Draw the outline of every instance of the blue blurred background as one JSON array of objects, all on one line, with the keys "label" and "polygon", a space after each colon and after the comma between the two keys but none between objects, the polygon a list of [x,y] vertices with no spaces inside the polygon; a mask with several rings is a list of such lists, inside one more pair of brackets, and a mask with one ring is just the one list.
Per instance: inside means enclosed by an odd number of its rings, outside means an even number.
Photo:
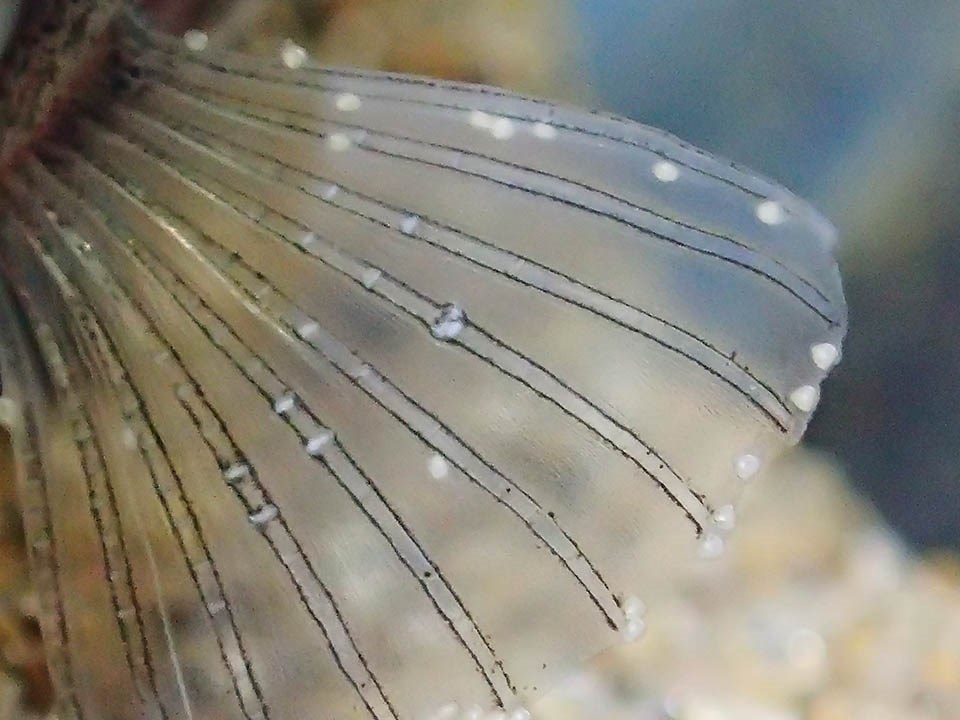
[{"label": "blue blurred background", "polygon": [[851,317],[843,364],[827,386],[808,441],[837,453],[854,483],[910,541],[922,547],[960,547],[960,176],[960,1],[922,0],[908,4],[881,0],[787,2],[778,0],[575,0],[575,27],[593,103],[668,130],[690,142],[753,167],[812,200],[841,230],[841,260]]}]

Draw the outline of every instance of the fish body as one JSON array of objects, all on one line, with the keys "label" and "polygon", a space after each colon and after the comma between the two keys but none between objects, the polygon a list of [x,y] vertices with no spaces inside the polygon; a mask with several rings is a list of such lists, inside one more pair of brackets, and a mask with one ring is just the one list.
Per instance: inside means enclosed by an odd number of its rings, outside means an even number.
[{"label": "fish body", "polygon": [[638,639],[646,626],[645,605],[685,559],[719,554],[745,483],[803,433],[827,372],[838,362],[847,317],[828,222],[781,187],[646,126],[485,87],[410,76],[315,66],[293,45],[273,61],[216,51],[199,32],[175,39],[152,31],[124,2],[38,3],[7,53],[3,72],[0,246],[3,417],[15,440],[23,515],[42,604],[41,622],[63,718],[410,718],[527,717],[525,706],[582,659],[613,643]]}]

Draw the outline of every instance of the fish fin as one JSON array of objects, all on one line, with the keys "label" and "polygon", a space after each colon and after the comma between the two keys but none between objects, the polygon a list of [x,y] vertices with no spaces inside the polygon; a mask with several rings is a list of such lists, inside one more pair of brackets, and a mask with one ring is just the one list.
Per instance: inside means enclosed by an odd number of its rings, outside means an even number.
[{"label": "fish fin", "polygon": [[[76,679],[60,681],[86,715],[143,705],[158,717],[294,718],[325,710],[331,717],[397,719],[499,707],[517,713],[584,657],[643,632],[643,605],[687,558],[718,551],[743,485],[777,452],[800,437],[819,396],[820,382],[838,358],[846,319],[829,224],[789,192],[655,130],[618,118],[564,108],[495,89],[387,74],[316,67],[295,51],[274,62],[184,46],[152,34],[131,64],[135,91],[75,123],[71,145],[46,146],[10,180],[2,254],[41,351],[37,374],[61,373],[56,401],[26,398],[42,443],[43,472],[32,480],[52,499],[36,526],[57,542],[38,566],[59,579],[45,594]],[[121,676],[115,701],[104,688],[106,671]]]}]

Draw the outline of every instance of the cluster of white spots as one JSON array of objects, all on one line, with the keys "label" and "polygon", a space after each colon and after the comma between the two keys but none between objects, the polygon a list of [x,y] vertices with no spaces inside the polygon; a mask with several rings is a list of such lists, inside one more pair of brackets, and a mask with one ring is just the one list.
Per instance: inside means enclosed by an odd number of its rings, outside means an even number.
[{"label": "cluster of white spots", "polygon": [[326,140],[326,143],[329,149],[335,152],[342,152],[351,148],[353,143],[349,136],[341,132],[336,132],[329,135]]},{"label": "cluster of white spots", "polygon": [[437,339],[446,341],[454,339],[461,333],[465,326],[467,321],[466,314],[462,308],[455,304],[451,303],[442,306],[438,315],[431,324],[430,331],[433,337]]},{"label": "cluster of white spots", "polygon": [[274,505],[269,503],[265,503],[248,515],[248,519],[251,524],[259,527],[264,525],[275,519],[279,514],[278,508]]},{"label": "cluster of white spots", "polygon": [[557,138],[558,134],[557,129],[553,126],[544,122],[535,122],[532,128],[533,135],[542,140],[553,140]]},{"label": "cluster of white spots", "polygon": [[800,411],[807,412],[812,412],[816,407],[819,401],[820,393],[817,387],[810,385],[804,385],[797,388],[790,393],[789,399]]},{"label": "cluster of white spots", "polygon": [[250,476],[251,471],[249,466],[245,463],[241,462],[237,462],[232,464],[223,470],[223,477],[227,483],[233,485],[238,483]]},{"label": "cluster of white spots", "polygon": [[324,430],[306,440],[305,445],[306,452],[312,456],[317,456],[322,454],[324,450],[334,439],[334,433],[329,430]]},{"label": "cluster of white spots", "polygon": [[675,181],[679,178],[679,169],[674,163],[664,160],[662,160],[655,163],[652,169],[654,177],[661,182],[666,183],[671,183]]},{"label": "cluster of white spots", "polygon": [[331,184],[324,190],[321,196],[324,200],[330,201],[336,196],[339,191],[339,187],[335,184]]},{"label": "cluster of white spots", "polygon": [[720,507],[713,513],[712,520],[717,529],[726,532],[732,531],[736,524],[736,512],[733,505],[728,504]]},{"label": "cluster of white spots", "polygon": [[340,93],[335,100],[335,106],[339,111],[346,112],[353,112],[359,109],[362,104],[361,100],[356,94],[350,93]]},{"label": "cluster of white spots", "polygon": [[699,547],[698,553],[701,558],[707,560],[713,560],[719,558],[723,553],[725,549],[725,543],[723,538],[719,534],[708,533],[702,540]]},{"label": "cluster of white spots", "polygon": [[382,276],[382,271],[376,268],[370,267],[364,270],[361,275],[361,283],[368,289],[370,289],[379,281]]},{"label": "cluster of white spots", "polygon": [[511,711],[507,716],[507,720],[530,720],[531,716],[530,712],[526,708],[520,707]]},{"label": "cluster of white spots", "polygon": [[758,204],[755,210],[756,216],[762,223],[773,226],[781,224],[786,220],[786,213],[782,205],[775,201],[767,200]]},{"label": "cluster of white spots", "polygon": [[434,480],[441,480],[447,477],[449,473],[449,463],[442,455],[435,453],[428,459],[427,468],[430,475]]},{"label": "cluster of white spots", "polygon": [[400,231],[406,235],[413,235],[417,228],[421,220],[415,215],[408,215],[400,222]]},{"label": "cluster of white spots", "polygon": [[303,247],[308,247],[314,244],[318,241],[318,237],[315,232],[309,231],[303,235],[300,239],[299,244]]},{"label": "cluster of white spots", "polygon": [[816,366],[822,370],[826,371],[831,369],[837,361],[839,357],[839,350],[833,343],[820,343],[812,346],[810,350],[812,360]]},{"label": "cluster of white spots", "polygon": [[291,69],[299,69],[304,65],[308,57],[307,51],[302,47],[293,41],[289,39],[283,43],[281,50],[281,58],[284,65]]},{"label": "cluster of white spots", "polygon": [[273,408],[275,413],[282,415],[288,413],[294,409],[296,405],[296,399],[293,393],[287,392],[280,396],[274,401]]},{"label": "cluster of white spots", "polygon": [[759,457],[752,454],[743,454],[736,459],[734,465],[737,477],[742,480],[748,480],[752,478],[759,472],[761,465],[761,461]]},{"label": "cluster of white spots", "polygon": [[297,328],[297,333],[302,339],[307,340],[319,333],[320,327],[317,322],[311,320],[300,324]]},{"label": "cluster of white spots", "polygon": [[647,627],[645,618],[646,614],[646,606],[637,596],[629,596],[621,602],[621,609],[623,610],[625,621],[622,631],[622,635],[625,641],[630,642],[634,642],[640,638],[645,634]]},{"label": "cluster of white spots", "polygon": [[200,52],[207,48],[208,42],[208,37],[206,33],[197,29],[190,29],[184,33],[183,40],[186,47],[193,52]]}]

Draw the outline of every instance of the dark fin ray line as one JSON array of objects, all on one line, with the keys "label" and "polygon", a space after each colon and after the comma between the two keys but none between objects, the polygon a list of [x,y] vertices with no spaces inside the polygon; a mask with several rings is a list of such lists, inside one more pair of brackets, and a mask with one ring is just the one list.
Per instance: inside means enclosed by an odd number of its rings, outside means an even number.
[{"label": "dark fin ray line", "polygon": [[[58,541],[53,531],[53,516],[50,498],[50,487],[41,463],[40,430],[34,401],[25,396],[19,397],[23,404],[23,439],[26,445],[23,455],[24,491],[21,497],[25,528],[29,533],[34,522],[41,526],[34,529],[28,551],[34,563],[33,577],[45,616],[39,620],[42,626],[52,617],[56,641],[51,643],[50,633],[44,633],[48,640],[46,656],[52,676],[61,675],[62,684],[55,679],[61,712],[72,713],[72,720],[86,720],[86,715],[80,704],[71,649],[71,638],[67,626],[64,608]],[[14,319],[9,313],[11,298],[3,297],[0,301],[0,320],[14,347],[21,348],[24,341]],[[14,352],[7,353],[0,347],[0,359],[4,370],[13,368],[20,379],[28,377],[20,367],[22,362]],[[0,231],[7,229],[11,219],[5,218],[0,226]],[[0,241],[0,257],[8,244]],[[11,264],[4,262],[0,265],[5,273]],[[4,377],[4,394],[8,391],[8,378]],[[52,601],[52,608],[46,604]]]},{"label": "dark fin ray line", "polygon": [[[341,69],[319,68],[315,66],[310,70],[350,78],[378,81],[395,84],[413,84],[478,95],[516,99],[544,109],[542,114],[532,115],[495,111],[497,115],[515,121],[532,123],[544,122],[556,128],[645,150],[687,169],[732,187],[754,198],[763,199],[766,195],[735,180],[696,166],[646,142],[633,139],[621,133],[598,129],[593,129],[560,120],[555,116],[559,107],[546,101],[540,101],[487,87],[396,75],[353,72]],[[164,54],[169,61],[186,62],[216,72],[252,79],[261,79],[257,72],[241,70],[243,57],[223,51],[209,51],[225,59],[225,63],[187,55],[178,42],[150,32],[150,42]],[[711,155],[663,131],[622,118],[599,112],[593,112],[589,115],[600,123],[609,123],[635,130],[641,129],[708,161],[716,161]],[[352,88],[339,88],[365,98],[467,112],[477,109],[468,105],[436,102],[372,93],[361,93]],[[282,67],[282,71],[292,77],[286,85],[317,89],[317,84],[294,79],[289,68]],[[739,167],[731,163],[729,168],[741,174]]]},{"label": "dark fin ray line", "polygon": [[[636,323],[618,316],[650,315],[644,311],[520,255],[503,251],[476,237],[464,234],[428,218],[419,216],[422,223],[461,237],[467,244],[463,247],[417,230],[410,236],[471,264],[475,264],[527,287],[538,290],[638,334],[678,354],[733,388],[760,411],[782,432],[788,432],[790,415],[785,402],[762,381],[755,381],[772,396],[772,400],[779,412],[772,410],[733,380],[703,360],[663,340],[651,332],[640,328]],[[199,150],[217,154],[216,161],[222,171],[240,172],[246,180],[263,185],[264,181],[245,168],[241,168],[216,150],[154,121],[132,109],[140,121],[150,123],[159,133],[161,127],[171,134],[173,142],[191,142],[190,150]],[[396,232],[396,227],[379,219],[333,200],[329,201],[310,194],[313,199],[343,210],[356,217]],[[348,193],[402,215],[410,214],[339,184],[338,196]],[[683,329],[678,330],[721,357],[724,364],[736,366],[752,379],[751,374],[705,341]],[[145,131],[137,128],[137,136],[144,142],[153,144]],[[148,156],[152,153],[134,142],[133,147]],[[272,207],[277,214],[286,217],[284,212]],[[480,248],[470,248],[471,243],[478,244]],[[403,240],[402,233],[397,238]]]},{"label": "dark fin ray line", "polygon": [[[125,655],[126,664],[141,700],[146,704],[151,694],[156,699],[161,718],[166,720],[170,715],[160,697],[151,649],[147,640],[141,605],[135,589],[131,560],[111,472],[98,436],[97,424],[73,387],[77,379],[66,376],[66,385],[61,388],[70,418],[71,436],[79,461],[78,473],[84,478],[90,515],[95,524],[104,563],[104,579],[109,590],[116,626]],[[49,367],[67,367],[67,357],[78,361],[93,378],[97,375],[88,358],[75,357],[67,342],[56,340],[52,329],[45,343],[42,339],[39,344]],[[76,294],[60,286],[62,279],[55,276],[47,263],[48,276],[68,308],[72,304],[69,296]],[[53,327],[43,319],[42,314],[50,311],[35,303],[26,310],[32,316],[37,327]],[[21,247],[33,247],[25,226],[21,225]],[[133,612],[134,627],[127,626],[126,599]],[[73,341],[78,342],[77,353],[83,355],[82,338],[74,336]],[[69,314],[75,323],[75,309]],[[142,665],[146,677],[137,669]],[[123,584],[123,599],[118,583]],[[101,505],[106,505],[106,516]],[[116,555],[110,550],[116,548]]]},{"label": "dark fin ray line", "polygon": [[[376,712],[368,700],[363,689],[364,683],[352,677],[347,669],[341,664],[341,660],[332,640],[328,634],[328,629],[324,627],[323,622],[312,607],[306,594],[299,584],[294,571],[284,559],[271,538],[266,538],[276,557],[284,567],[297,589],[299,598],[305,605],[305,609],[318,624],[325,636],[331,653],[349,682],[353,683],[357,692],[372,718],[383,718],[384,716]],[[379,689],[380,685],[369,669],[359,650],[354,646],[354,650],[360,658],[360,663],[366,670],[374,685]],[[343,619],[336,607],[335,603],[320,579],[314,575],[316,580],[323,588],[325,595],[334,607],[334,612],[342,623]],[[398,718],[397,714],[386,697],[381,691],[384,705],[389,709],[390,714],[389,718]],[[138,310],[151,325],[150,316],[140,304],[134,303]],[[119,241],[114,237],[106,241],[116,246],[120,245]],[[51,184],[56,182],[51,175],[42,178]],[[344,630],[349,642],[354,643],[348,631],[344,625]],[[157,328],[153,328],[157,337],[163,337]],[[304,556],[303,561],[309,565],[309,560]],[[41,170],[34,165],[33,170]],[[182,370],[187,373],[184,365]],[[171,347],[170,352],[175,350]],[[96,227],[95,222],[92,227]],[[105,231],[109,236],[109,231]]]},{"label": "dark fin ray line", "polygon": [[[341,448],[349,463],[363,476],[364,480],[385,506],[398,526],[406,533],[418,552],[436,573],[436,577],[446,586],[445,592],[449,593],[460,609],[473,626],[472,633],[486,647],[490,655],[491,662],[496,665],[500,663],[492,649],[453,588],[449,584],[438,567],[429,558],[401,517],[389,504],[376,486],[341,446],[337,441],[336,446]],[[410,566],[410,561],[399,548],[395,538],[391,538],[388,532],[372,517],[367,509],[360,503],[358,494],[354,491],[350,491],[360,508],[381,533],[390,543],[401,560],[408,568],[426,592],[437,610],[458,636],[477,664],[478,669],[486,676],[490,675],[486,668],[477,656],[477,650],[466,640],[465,636],[471,633],[466,633],[461,629],[454,628],[450,619],[441,608],[435,596],[438,590],[429,590],[422,577]],[[493,679],[488,678],[491,688],[499,699],[503,701],[509,699],[506,693],[515,694],[515,690],[505,672],[502,678],[497,682],[505,687],[495,688]],[[341,479],[340,474],[323,459],[317,458],[346,489],[348,489]],[[238,363],[237,366],[252,383],[257,384]],[[273,400],[265,391],[261,391],[261,395],[271,404]],[[193,314],[191,310],[184,304],[180,303],[185,312]],[[219,344],[212,336],[204,332],[213,344]],[[322,425],[322,419],[314,417],[311,413],[318,424]],[[207,403],[211,411],[218,417],[217,412]],[[304,555],[303,560],[309,564],[309,559]],[[308,439],[301,434],[300,439],[304,441]],[[81,163],[80,158],[74,157],[76,162]]]},{"label": "dark fin ray line", "polygon": [[[427,147],[450,154],[473,157],[499,167],[508,168],[585,191],[635,212],[646,213],[663,222],[731,244],[789,274],[815,294],[819,302],[829,305],[830,301],[822,289],[778,259],[732,236],[687,223],[631,201],[612,192],[579,181],[505,159],[463,148],[428,141],[334,118],[319,111],[314,114],[288,107],[281,109],[285,118],[278,118],[270,108],[258,104],[258,97],[227,94],[227,89],[213,84],[199,84],[166,71],[163,83],[153,83],[146,101],[152,104],[156,101],[155,95],[183,103],[199,104],[201,100],[232,112],[292,131],[317,136],[327,135],[329,125],[361,131],[365,136],[357,145],[373,153],[426,165],[475,177],[538,197],[548,199],[618,223],[652,237],[735,265],[759,274],[768,279],[775,279],[760,267],[684,241],[640,223],[614,211],[576,201],[532,186],[512,182],[479,172],[397,151],[391,151],[367,140],[378,137],[393,139],[413,146]],[[777,278],[779,284],[813,309],[826,315],[822,308],[815,307],[786,281]],[[832,325],[837,321],[827,317]]]},{"label": "dark fin ray line", "polygon": [[[611,628],[617,628],[621,611],[612,595],[608,604],[590,585],[597,581],[605,590],[609,587],[586,556],[579,553],[569,535],[558,526],[531,496],[505,477],[434,415],[427,411],[385,378],[386,385],[368,386],[361,378],[351,377],[350,370],[362,364],[356,357],[346,363],[337,363],[335,358],[326,357],[326,362],[332,362],[340,374],[344,375],[427,445],[443,453],[471,480],[508,508],[536,535],[542,539],[546,548],[564,565],[568,568],[603,615]],[[195,264],[190,265],[190,269],[205,273],[206,281],[198,283],[198,287],[206,287],[205,282],[226,283],[224,289],[232,295],[237,292],[234,286],[217,273],[209,275],[208,261],[199,254],[194,254]],[[548,537],[555,537],[555,542],[570,543],[573,553],[560,553]],[[530,506],[527,512],[515,506],[518,494]],[[492,475],[494,485],[503,487],[500,492],[479,477]],[[439,448],[437,434],[445,436],[448,449]],[[177,251],[195,252],[193,248],[187,248],[178,243]],[[585,564],[585,570],[576,570],[577,557]],[[247,313],[245,304],[237,303],[237,309]],[[413,427],[412,420],[428,429],[423,430]],[[280,337],[289,337],[287,333],[280,331]],[[277,332],[277,328],[271,324],[272,332]],[[257,317],[257,322],[265,322],[263,318]],[[412,412],[414,417],[404,417]]]},{"label": "dark fin ray line", "polygon": [[[576,396],[579,401],[588,405],[591,411],[601,414],[605,420],[617,426],[620,431],[628,434],[643,447],[647,454],[653,454],[665,467],[669,467],[668,463],[642,440],[626,427],[589,402],[584,396],[580,395],[565,385],[555,376],[544,370],[545,375],[560,385],[563,390]],[[702,524],[691,515],[689,511],[676,495],[676,491],[671,490],[664,485],[664,481],[656,476],[647,468],[643,467],[641,461],[637,458],[624,455],[632,462],[638,465],[653,481],[658,483],[676,504],[681,508],[696,527],[698,534],[702,531]],[[557,405],[562,410],[580,423],[584,423],[583,419],[571,411],[562,402],[558,402],[555,398],[546,396],[543,390],[535,389],[515,373],[507,373],[545,399]],[[405,304],[394,297],[390,297],[375,289],[374,293],[379,295],[391,303],[391,306],[400,308],[423,323],[429,326],[429,321],[423,312],[418,313],[411,311],[409,301]],[[352,273],[344,267],[344,263],[336,261],[329,253],[319,259],[326,265],[361,284],[356,272]],[[437,308],[437,303],[427,298],[413,288],[399,280],[385,273],[383,277],[387,283],[394,283],[420,299],[430,303],[432,308]],[[671,467],[668,471],[683,485],[689,486],[689,482],[680,477]],[[524,356],[520,356],[524,362],[528,362],[532,368],[537,365]],[[489,363],[493,361],[486,357],[471,351],[478,357]],[[703,503],[703,498],[691,489],[691,493]],[[304,248],[294,245],[302,253],[309,254]],[[600,433],[593,425],[587,425],[592,431]],[[511,352],[517,352],[501,343],[500,345]],[[233,252],[234,248],[225,248],[225,252]],[[619,453],[624,453],[623,448],[618,448]],[[256,228],[257,231],[263,232],[264,228]],[[381,223],[374,218],[369,218],[374,222]],[[497,365],[498,368],[507,372],[503,367]],[[354,261],[354,265],[360,266],[358,262]],[[324,242],[319,237],[317,241]],[[610,438],[604,437],[609,442]],[[280,238],[279,234],[274,236]]]},{"label": "dark fin ray line", "polygon": [[[694,253],[715,259],[754,274],[782,289],[815,314],[831,328],[838,323],[820,305],[828,304],[829,300],[821,290],[786,266],[758,250],[736,241],[731,241],[742,250],[772,264],[774,269],[781,268],[811,290],[817,298],[816,302],[810,299],[786,280],[750,262],[726,255],[720,252],[683,242],[669,235],[616,213],[528,186],[440,162],[389,150],[370,142],[365,138],[356,143],[357,148],[386,157],[474,177],[536,197],[546,199],[620,225]],[[231,112],[263,123],[275,125],[287,131],[302,135],[309,134],[289,122],[271,121],[235,108],[229,108]],[[210,112],[209,103],[198,102],[174,88],[180,95],[193,105],[188,116],[195,120]],[[167,114],[170,110],[148,94],[144,97],[152,111]],[[275,143],[269,146],[275,149],[282,148],[281,144]],[[600,192],[595,188],[585,186],[592,192]],[[243,102],[257,102],[242,97]],[[700,232],[709,233],[699,228],[695,229]],[[470,151],[458,151],[466,155]],[[220,108],[221,113],[228,108]]]}]

